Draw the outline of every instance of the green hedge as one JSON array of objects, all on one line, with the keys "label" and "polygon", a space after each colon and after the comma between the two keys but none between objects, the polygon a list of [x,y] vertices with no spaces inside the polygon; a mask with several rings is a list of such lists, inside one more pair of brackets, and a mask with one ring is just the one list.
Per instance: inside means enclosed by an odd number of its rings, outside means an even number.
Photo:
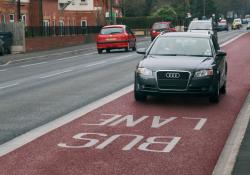
[{"label": "green hedge", "polygon": [[172,20],[172,21],[169,19],[165,19],[158,17],[154,17],[148,16],[150,17],[131,17],[117,18],[117,24],[123,24],[129,26],[131,28],[136,29],[140,29],[151,28],[152,26],[155,22],[164,21],[170,21],[174,24],[172,25],[177,25],[179,23],[178,20]]}]

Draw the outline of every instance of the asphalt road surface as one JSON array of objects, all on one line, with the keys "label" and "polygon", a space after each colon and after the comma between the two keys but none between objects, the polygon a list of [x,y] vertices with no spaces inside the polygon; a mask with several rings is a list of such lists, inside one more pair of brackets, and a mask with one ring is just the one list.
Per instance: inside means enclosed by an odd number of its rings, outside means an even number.
[{"label": "asphalt road surface", "polygon": [[[133,83],[134,70],[137,64],[142,57],[134,52],[113,51],[110,55],[106,53],[98,55],[95,49],[94,44],[86,45],[86,49],[79,50],[69,49],[65,52],[56,50],[46,54],[39,52],[31,57],[29,54],[21,55],[21,59],[15,63],[15,61],[5,66],[0,66],[0,145],[32,129],[47,123],[66,114],[90,103],[112,93],[125,87]],[[219,41],[221,44],[242,33],[247,32],[244,30],[240,31],[219,32]],[[138,42],[138,47],[148,47],[150,40]]]},{"label": "asphalt road surface", "polygon": [[[144,103],[136,102],[133,97],[132,89],[118,98],[94,110],[87,112],[78,118],[49,132],[51,126],[45,126],[46,134],[36,138],[28,137],[12,142],[17,144],[21,142],[25,143],[25,139],[31,139],[29,143],[24,144],[19,148],[0,157],[0,174],[13,175],[17,174],[34,175],[50,175],[54,174],[67,175],[108,175],[112,174],[147,175],[211,175],[233,125],[238,114],[250,89],[249,72],[249,54],[250,32],[231,42],[223,45],[223,49],[227,50],[228,70],[228,83],[227,94],[221,96],[220,103],[216,104],[209,103],[208,99],[204,97],[186,97],[175,96],[167,98],[150,98]],[[75,66],[69,66],[65,71],[57,72],[48,71],[30,76],[26,83],[20,81],[20,91],[16,95],[24,92],[23,98],[32,96],[37,93],[34,102],[29,104],[34,107],[34,121],[42,116],[43,111],[36,108],[35,104],[39,102],[43,105],[52,106],[50,110],[59,111],[61,105],[66,108],[63,99],[73,97],[84,100],[82,93],[86,91],[77,88],[80,80],[88,80],[81,77],[90,77],[92,85],[86,87],[89,93],[96,88],[96,93],[105,90],[102,88],[121,87],[131,84],[133,80],[133,70],[140,57],[135,56],[131,53],[118,53],[99,55],[93,56],[96,58],[100,56],[101,60],[85,63],[80,66],[82,70],[73,69]],[[22,125],[22,120],[28,127],[29,121],[23,115],[15,126]],[[238,35],[235,30],[222,38],[232,38],[227,35]],[[13,92],[19,87],[14,85],[8,90]],[[35,64],[44,68],[46,63]],[[32,130],[34,135],[42,130]],[[40,113],[39,117],[35,116],[35,111]],[[123,59],[127,61],[114,62]],[[126,84],[124,79],[130,79]],[[120,81],[120,87],[115,85]],[[69,67],[74,70],[68,72]],[[78,78],[77,71],[81,72]],[[99,84],[102,78],[103,85]],[[26,84],[35,84],[30,87]],[[21,98],[16,101],[23,102]],[[85,68],[89,71],[81,71]],[[71,74],[76,75],[76,79]]]}]

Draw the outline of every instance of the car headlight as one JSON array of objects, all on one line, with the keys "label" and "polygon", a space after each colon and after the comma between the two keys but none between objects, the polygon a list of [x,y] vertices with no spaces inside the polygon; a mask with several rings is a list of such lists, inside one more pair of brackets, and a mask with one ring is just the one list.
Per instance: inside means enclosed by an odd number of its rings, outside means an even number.
[{"label": "car headlight", "polygon": [[209,70],[202,70],[195,72],[195,73],[194,77],[197,78],[205,77],[208,76],[212,76],[213,74],[213,70],[211,69],[207,69]]},{"label": "car headlight", "polygon": [[153,74],[152,70],[145,68],[137,68],[136,72],[139,74],[147,76],[152,76]]}]

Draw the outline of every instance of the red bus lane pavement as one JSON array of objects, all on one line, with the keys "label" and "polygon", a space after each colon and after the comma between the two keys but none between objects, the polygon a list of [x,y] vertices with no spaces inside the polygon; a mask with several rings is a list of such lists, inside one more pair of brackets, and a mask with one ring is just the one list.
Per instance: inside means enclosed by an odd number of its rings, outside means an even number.
[{"label": "red bus lane pavement", "polygon": [[228,90],[226,95],[222,95],[220,103],[216,104],[209,103],[208,99],[203,97],[181,97],[181,96],[161,98],[150,98],[146,103],[139,103],[134,100],[132,92],[126,94],[117,99],[106,104],[61,127],[56,129],[9,153],[0,157],[0,174],[7,175],[34,175],[53,175],[57,174],[64,175],[86,175],[109,175],[113,174],[146,175],[211,175],[238,114],[250,89],[249,69],[250,63],[250,33],[248,33],[222,48],[228,52]]}]

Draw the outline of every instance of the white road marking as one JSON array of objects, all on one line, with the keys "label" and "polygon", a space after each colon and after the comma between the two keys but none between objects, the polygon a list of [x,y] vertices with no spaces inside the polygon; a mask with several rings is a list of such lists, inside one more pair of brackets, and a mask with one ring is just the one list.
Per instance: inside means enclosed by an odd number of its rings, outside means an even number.
[{"label": "white road marking", "polygon": [[243,33],[235,37],[224,43],[219,46],[222,47],[223,47],[238,39],[247,33]]},{"label": "white road marking", "polygon": [[[75,120],[82,117],[86,114],[120,97],[133,91],[133,84],[127,87],[108,96],[94,102],[77,110],[73,111],[70,113],[55,120],[44,125],[34,129],[28,132],[9,141],[1,145],[0,146],[0,157],[1,157],[15,150],[48,133]],[[226,43],[229,44],[230,42]]]},{"label": "white road marking", "polygon": [[40,77],[40,79],[50,78],[56,76],[66,73],[74,71],[72,70],[66,70],[64,71],[63,71],[52,74]]},{"label": "white road marking", "polygon": [[16,86],[20,83],[16,83],[7,85],[3,86],[0,86],[0,90],[12,87]]},{"label": "white road marking", "polygon": [[[87,49],[77,49],[79,50],[65,51],[67,52],[55,53],[51,54],[43,55],[38,56],[30,57],[23,59],[14,60],[11,62],[18,62],[25,61],[38,58],[43,58],[51,56],[57,56],[62,55],[68,53],[76,52],[79,51],[83,51]],[[92,48],[88,48],[90,49],[94,49],[93,46]]]},{"label": "white road marking", "polygon": [[19,66],[23,68],[34,66],[48,63],[49,62],[40,62],[38,63],[37,63],[25,65]]},{"label": "white road marking", "polygon": [[57,60],[57,61],[61,61],[70,59],[78,57],[80,57],[80,55],[75,55],[77,56],[66,57],[58,59]]},{"label": "white road marking", "polygon": [[98,65],[106,63],[108,61],[98,61],[100,62],[96,62],[85,66],[87,68]]},{"label": "white road marking", "polygon": [[127,58],[132,56],[136,56],[133,54],[128,55],[119,57],[117,57],[113,60],[119,60]]},{"label": "white road marking", "polygon": [[71,122],[100,107],[124,95],[132,91],[133,90],[133,86],[131,85],[119,91],[105,97],[90,104],[72,112],[66,115],[55,120],[44,125],[34,129],[28,132],[9,141],[1,145],[0,146],[0,157],[1,157],[13,151],[38,138],[39,137],[44,135],[66,124]]},{"label": "white road marking", "polygon": [[4,72],[8,70],[6,69],[2,69],[4,70],[0,70],[0,72]]},{"label": "white road marking", "polygon": [[92,53],[84,54],[84,56],[85,56],[97,54],[97,52],[90,52]]}]

